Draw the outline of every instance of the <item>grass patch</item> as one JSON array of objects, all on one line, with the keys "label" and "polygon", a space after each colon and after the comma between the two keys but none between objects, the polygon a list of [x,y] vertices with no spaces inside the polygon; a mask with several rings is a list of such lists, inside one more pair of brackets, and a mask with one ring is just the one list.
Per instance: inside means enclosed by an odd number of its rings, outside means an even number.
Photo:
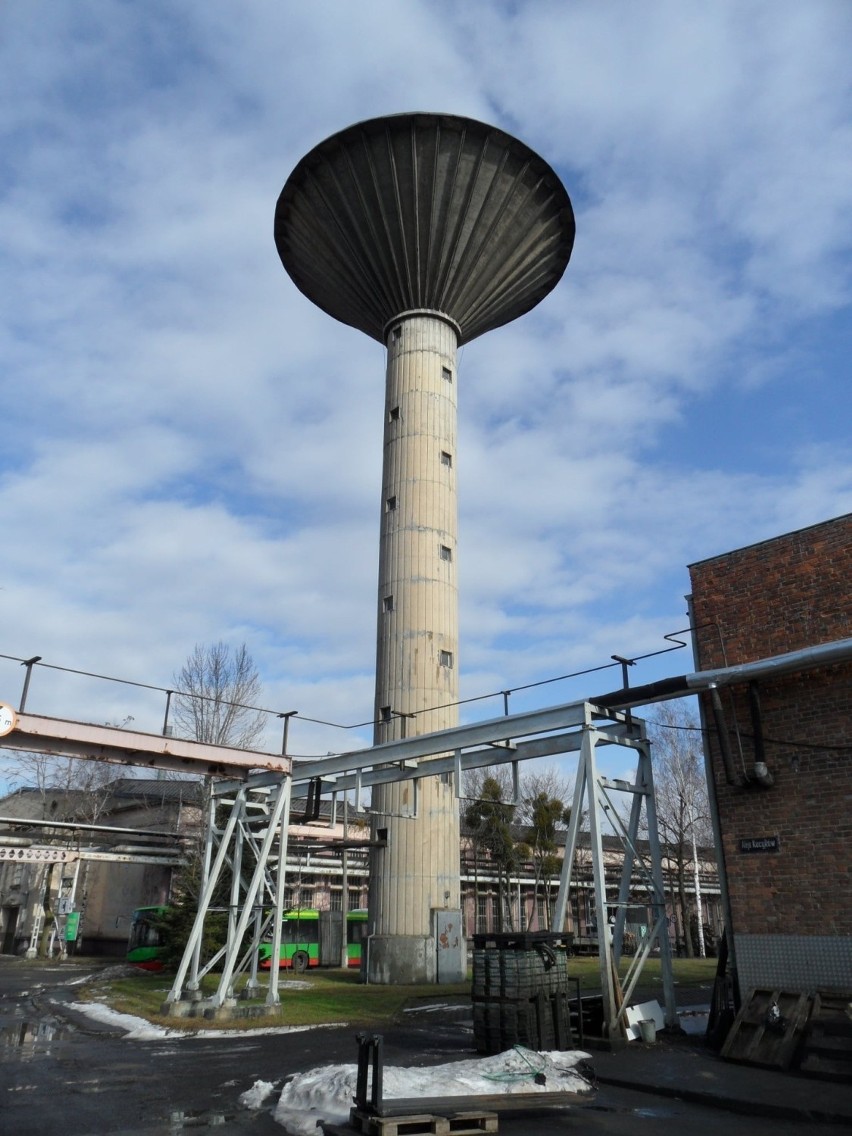
[{"label": "grass patch", "polygon": [[[163,1017],[160,1011],[172,983],[169,975],[145,973],[107,980],[98,980],[83,988],[82,997],[89,1001],[104,1003],[116,1011],[140,1017],[152,1023],[191,1030],[224,1028],[249,1029],[269,1025],[316,1026],[339,1022],[373,1028],[399,1021],[405,1008],[436,1003],[465,1004],[470,998],[470,982],[443,986],[430,984],[406,986],[363,985],[356,971],[324,970],[299,976],[297,983],[283,976],[278,986],[283,1012],[279,1015],[214,1023],[200,1018],[180,1019]],[[679,988],[712,986],[716,968],[716,959],[674,959],[673,964],[674,981]],[[601,990],[598,958],[573,958],[569,965],[569,973],[579,977],[582,992],[593,992]],[[639,985],[644,990],[662,988],[659,959],[649,959],[644,966]],[[202,993],[209,997],[215,990],[219,980],[212,974],[202,981]],[[266,996],[266,979],[262,978],[261,997],[256,1001],[262,1004]],[[238,992],[246,982],[244,976],[235,984]],[[621,969],[622,976],[626,970],[626,962]]]},{"label": "grass patch", "polygon": [[[200,1018],[166,1018],[160,1011],[170,989],[170,975],[146,973],[108,980],[97,980],[84,988],[80,998],[87,1001],[102,1003],[119,1012],[141,1017],[152,1023],[191,1030],[224,1028],[249,1029],[269,1025],[311,1026],[341,1022],[368,1027],[390,1023],[398,1019],[404,1008],[418,1002],[467,1000],[470,994],[470,983],[437,987],[433,984],[406,986],[362,985],[357,972],[330,969],[302,975],[295,981],[282,977],[279,982],[279,994],[283,1013],[274,1015],[214,1023]],[[209,974],[201,983],[202,994],[208,998],[218,987],[218,976]],[[261,993],[259,999],[245,1000],[247,1005],[264,1004],[268,987],[266,979],[261,978]],[[234,984],[237,994],[245,985],[244,975]]]}]

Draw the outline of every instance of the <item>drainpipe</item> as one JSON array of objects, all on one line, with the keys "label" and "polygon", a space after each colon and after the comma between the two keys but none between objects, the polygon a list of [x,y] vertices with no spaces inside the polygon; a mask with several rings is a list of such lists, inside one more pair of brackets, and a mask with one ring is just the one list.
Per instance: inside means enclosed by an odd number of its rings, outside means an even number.
[{"label": "drainpipe", "polygon": [[714,720],[726,780],[729,785],[737,785],[738,783],[733,771],[733,763],[730,745],[730,741],[722,703],[717,685],[713,682],[709,687]]},{"label": "drainpipe", "polygon": [[754,764],[752,774],[754,781],[763,788],[770,788],[774,783],[774,777],[768,769],[765,759],[765,749],[758,683],[752,680],[749,684],[749,698],[754,746]]}]

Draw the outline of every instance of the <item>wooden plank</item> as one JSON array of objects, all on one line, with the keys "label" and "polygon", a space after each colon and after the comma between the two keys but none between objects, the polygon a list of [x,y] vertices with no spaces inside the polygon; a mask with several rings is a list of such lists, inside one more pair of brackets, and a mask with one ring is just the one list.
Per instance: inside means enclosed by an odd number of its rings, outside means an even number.
[{"label": "wooden plank", "polygon": [[553,1091],[488,1094],[431,1098],[384,1098],[375,1115],[390,1116],[420,1113],[438,1114],[473,1113],[497,1113],[546,1107],[585,1106],[595,1099],[595,1091],[591,1088],[589,1092]]}]

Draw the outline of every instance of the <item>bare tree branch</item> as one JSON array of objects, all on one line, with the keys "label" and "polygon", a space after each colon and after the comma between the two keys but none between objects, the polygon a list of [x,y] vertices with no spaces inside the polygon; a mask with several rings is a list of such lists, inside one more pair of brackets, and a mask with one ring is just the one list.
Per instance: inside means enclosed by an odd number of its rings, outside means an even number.
[{"label": "bare tree branch", "polygon": [[244,643],[236,650],[221,641],[212,645],[197,644],[180,671],[175,674],[174,681],[178,691],[173,703],[173,718],[180,735],[200,741],[249,749],[256,747],[263,733],[265,722],[263,713],[254,708],[260,699],[261,685],[257,669]]}]

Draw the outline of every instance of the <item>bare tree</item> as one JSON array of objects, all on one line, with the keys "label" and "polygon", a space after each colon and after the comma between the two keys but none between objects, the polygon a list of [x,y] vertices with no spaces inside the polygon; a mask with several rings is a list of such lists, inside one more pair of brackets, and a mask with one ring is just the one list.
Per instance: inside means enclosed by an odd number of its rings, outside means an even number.
[{"label": "bare tree", "polygon": [[263,732],[265,723],[264,715],[257,707],[261,689],[259,673],[244,643],[236,650],[221,641],[212,645],[197,644],[181,669],[174,677],[177,692],[173,704],[173,718],[180,735],[196,740],[248,749],[255,748]]},{"label": "bare tree", "polygon": [[[658,705],[655,710],[655,720],[648,730],[651,738],[658,825],[665,856],[669,861],[672,892],[686,954],[691,958],[694,954],[690,905],[687,894],[687,873],[690,869],[698,876],[698,846],[712,846],[713,840],[699,726],[693,714],[680,701]],[[702,922],[696,910],[696,923],[699,929]]]}]

